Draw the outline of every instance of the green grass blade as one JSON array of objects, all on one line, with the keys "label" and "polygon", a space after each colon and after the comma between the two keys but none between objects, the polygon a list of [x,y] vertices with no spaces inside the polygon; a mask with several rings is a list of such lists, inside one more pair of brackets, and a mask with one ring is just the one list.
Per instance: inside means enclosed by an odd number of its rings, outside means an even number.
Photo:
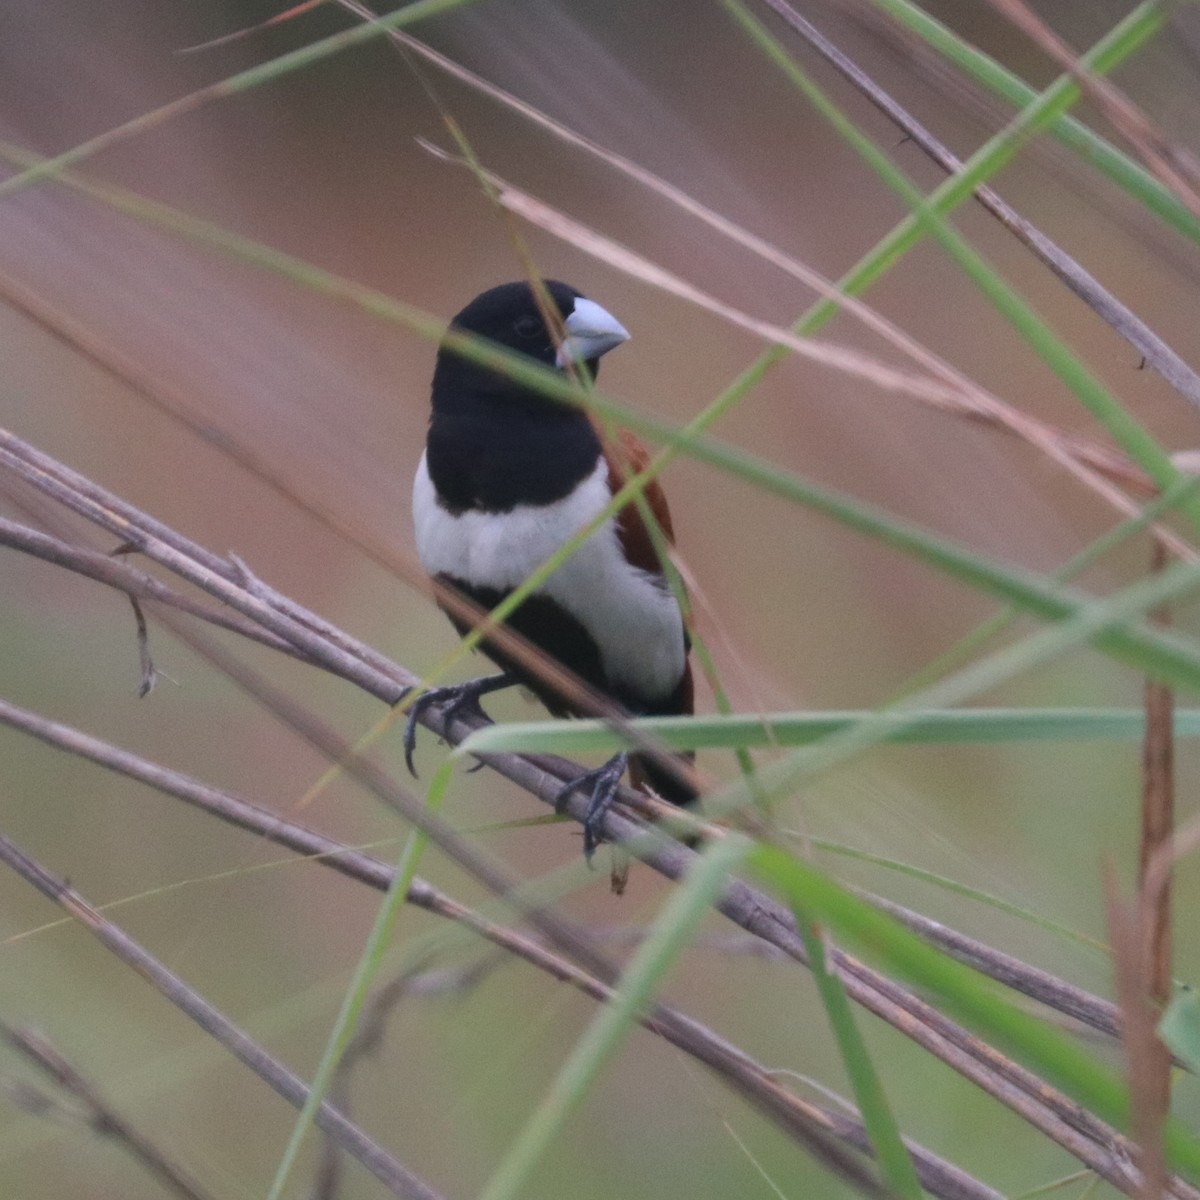
[{"label": "green grass blade", "polygon": [[732,784],[708,794],[704,804],[709,815],[718,817],[739,810],[765,794],[770,800],[785,797],[800,783],[839,766],[907,727],[922,702],[929,707],[954,706],[1053,658],[1072,645],[1104,636],[1104,630],[1159,604],[1200,579],[1200,563],[1177,565],[1125,590],[1116,597],[1094,603],[1071,618],[1038,633],[947,678],[912,699],[911,704],[877,711],[848,727],[759,770],[753,796],[744,785]]},{"label": "green grass blade", "polygon": [[[689,632],[692,652],[710,686],[718,713],[728,716],[734,714],[716,662],[694,617],[694,609],[684,581],[673,561],[670,541],[645,496],[645,488],[652,478],[648,474],[635,496],[639,516],[651,540],[661,568],[682,615],[685,627]],[[752,760],[746,747],[735,747],[734,752],[739,769],[744,779],[753,787],[754,771]],[[612,436],[616,431],[610,428],[608,432]]]},{"label": "green grass blade", "polygon": [[[948,539],[938,537],[870,505],[847,498],[717,440],[672,430],[661,422],[605,400],[595,404],[606,416],[617,416],[635,432],[676,442],[696,459],[719,466],[775,494],[804,505],[852,529],[917,558],[976,589],[1011,601],[1026,611],[1047,620],[1063,620],[1089,609],[1089,598],[1073,589],[1061,587],[1034,573],[997,564]],[[1161,630],[1138,626],[1121,629],[1104,620],[1095,643],[1104,651],[1146,673],[1193,689],[1200,685],[1200,648],[1191,640]],[[1199,582],[1189,564],[1175,564],[1160,575],[1156,586],[1175,597]],[[612,502],[617,506],[627,500],[624,488]],[[1141,613],[1135,602],[1127,616]],[[632,488],[642,475],[626,486]]]},{"label": "green grass blade", "polygon": [[1160,1038],[1170,1051],[1194,1072],[1200,1072],[1200,999],[1191,988],[1180,988],[1173,997],[1159,1024],[1158,1030]]},{"label": "green grass blade", "polygon": [[920,881],[940,890],[962,897],[1036,927],[1092,952],[1098,952],[1107,959],[1110,948],[1103,942],[996,895],[941,874],[895,859],[815,836],[784,831],[798,844],[806,844],[821,852],[869,864]]},{"label": "green grass blade", "polygon": [[[1143,709],[999,708],[907,710],[905,726],[890,731],[884,741],[914,744],[969,744],[978,745],[1038,742],[1140,740],[1146,728]],[[838,711],[639,718],[628,721],[629,732],[650,736],[675,750],[697,749],[806,746],[874,717],[873,710]],[[454,750],[456,756],[506,752],[570,754],[598,751],[610,753],[633,744],[632,738],[598,720],[558,721],[554,720],[496,725],[477,730]],[[1175,711],[1175,735],[1182,738],[1200,736],[1200,709]]]},{"label": "green grass blade", "polygon": [[674,890],[652,927],[652,932],[635,953],[622,976],[618,991],[581,1037],[552,1086],[483,1191],[480,1200],[514,1200],[525,1193],[526,1182],[537,1162],[592,1084],[604,1063],[629,1031],[637,1015],[647,1009],[660,982],[686,944],[725,883],[727,876],[743,861],[751,846],[740,837],[731,837],[707,846],[681,885]]}]

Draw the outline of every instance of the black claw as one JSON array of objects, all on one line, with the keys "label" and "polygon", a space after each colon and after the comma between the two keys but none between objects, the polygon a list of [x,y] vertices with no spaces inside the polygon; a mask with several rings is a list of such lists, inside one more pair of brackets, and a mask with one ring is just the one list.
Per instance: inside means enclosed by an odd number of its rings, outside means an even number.
[{"label": "black claw", "polygon": [[584,836],[584,857],[590,861],[598,845],[602,842],[601,827],[605,816],[614,801],[627,766],[628,754],[623,752],[616,755],[601,767],[581,775],[565,784],[555,797],[555,810],[562,813],[571,794],[584,788],[590,788],[589,802],[582,821]]},{"label": "black claw", "polygon": [[415,748],[417,723],[422,712],[434,698],[434,692],[428,692],[419,697],[409,709],[405,726],[403,741],[405,762],[411,775],[415,778],[419,778],[413,759]]},{"label": "black claw", "polygon": [[443,715],[447,721],[464,710],[474,708],[480,711],[479,700],[483,695],[512,685],[516,682],[507,675],[502,674],[468,681],[462,684],[430,689],[415,700],[408,712],[403,739],[404,754],[406,765],[414,778],[419,777],[412,758],[415,750],[417,724],[425,710],[434,705],[444,708]]}]

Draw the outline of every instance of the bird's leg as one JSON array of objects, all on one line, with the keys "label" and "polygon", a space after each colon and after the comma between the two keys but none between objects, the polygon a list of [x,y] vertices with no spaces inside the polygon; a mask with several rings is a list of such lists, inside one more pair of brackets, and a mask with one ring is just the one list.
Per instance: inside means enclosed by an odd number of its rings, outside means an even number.
[{"label": "bird's leg", "polygon": [[506,673],[483,677],[455,685],[433,688],[425,692],[414,701],[408,713],[403,740],[406,765],[415,779],[417,774],[413,761],[417,722],[428,707],[435,705],[443,708],[443,717],[447,722],[463,710],[473,708],[479,709],[479,701],[481,697],[492,692],[516,685],[518,680]]},{"label": "bird's leg", "polygon": [[584,844],[585,858],[590,860],[596,848],[601,843],[600,827],[617,794],[621,779],[628,765],[628,754],[620,751],[602,766],[579,776],[565,784],[555,798],[555,810],[561,813],[572,793],[585,788],[591,788],[589,803],[583,818]]}]

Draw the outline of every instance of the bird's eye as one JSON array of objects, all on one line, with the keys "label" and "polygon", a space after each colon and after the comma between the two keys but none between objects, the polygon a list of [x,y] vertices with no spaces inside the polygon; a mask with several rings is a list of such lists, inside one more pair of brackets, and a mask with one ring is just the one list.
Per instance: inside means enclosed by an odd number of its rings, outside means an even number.
[{"label": "bird's eye", "polygon": [[544,334],[545,328],[540,318],[536,316],[526,316],[517,321],[514,326],[515,332],[523,339],[530,340]]}]

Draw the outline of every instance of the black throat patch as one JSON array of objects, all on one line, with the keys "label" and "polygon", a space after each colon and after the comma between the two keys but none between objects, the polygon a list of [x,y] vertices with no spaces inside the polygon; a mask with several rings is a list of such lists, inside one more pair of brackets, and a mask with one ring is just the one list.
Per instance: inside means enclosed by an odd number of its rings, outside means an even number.
[{"label": "black throat patch", "polygon": [[514,391],[465,392],[439,397],[437,384],[451,381],[435,381],[434,408],[427,441],[427,465],[440,504],[455,515],[465,511],[506,512],[520,504],[547,505],[566,496],[594,471],[601,456],[600,440],[584,413]]}]

